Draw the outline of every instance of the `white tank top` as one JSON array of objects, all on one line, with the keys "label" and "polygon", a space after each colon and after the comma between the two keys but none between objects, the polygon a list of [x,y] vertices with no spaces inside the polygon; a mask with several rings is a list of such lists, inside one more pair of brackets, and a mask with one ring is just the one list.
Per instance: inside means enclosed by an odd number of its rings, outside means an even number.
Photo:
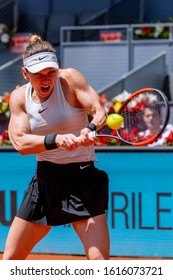
[{"label": "white tank top", "polygon": [[[72,107],[67,101],[64,96],[60,82],[58,77],[53,91],[49,99],[44,102],[39,104],[35,103],[32,99],[32,87],[30,83],[27,84],[25,95],[26,99],[26,111],[28,115],[32,134],[41,135],[45,135],[54,133],[61,134],[66,134],[71,133],[79,137],[81,131],[88,123],[88,119],[86,111],[82,108]],[[94,145],[85,147],[81,145],[73,151],[68,151],[65,149],[60,147],[56,149],[46,151],[36,154],[37,161],[48,161],[59,164],[64,164],[74,162],[96,161],[95,160]]]}]

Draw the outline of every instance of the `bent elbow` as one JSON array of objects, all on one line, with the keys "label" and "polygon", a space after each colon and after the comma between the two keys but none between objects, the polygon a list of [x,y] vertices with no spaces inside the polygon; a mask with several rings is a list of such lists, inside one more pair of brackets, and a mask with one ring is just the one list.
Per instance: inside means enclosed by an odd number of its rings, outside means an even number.
[{"label": "bent elbow", "polygon": [[16,142],[14,143],[13,141],[13,145],[17,152],[22,155],[26,155],[27,154],[27,150],[24,146],[24,145],[21,144],[23,143]]},{"label": "bent elbow", "polygon": [[16,138],[11,137],[11,141],[13,145],[13,146],[18,153],[22,155],[26,155],[27,153],[28,146],[27,148],[25,141],[24,143],[23,136],[22,138],[20,134],[20,137],[14,137]]},{"label": "bent elbow", "polygon": [[17,146],[19,145],[13,147],[17,150],[18,153],[22,155],[26,155],[27,153],[26,154],[26,149],[25,149],[21,146]]},{"label": "bent elbow", "polygon": [[20,149],[22,150],[18,150],[19,154],[23,156],[28,154],[25,149]]}]

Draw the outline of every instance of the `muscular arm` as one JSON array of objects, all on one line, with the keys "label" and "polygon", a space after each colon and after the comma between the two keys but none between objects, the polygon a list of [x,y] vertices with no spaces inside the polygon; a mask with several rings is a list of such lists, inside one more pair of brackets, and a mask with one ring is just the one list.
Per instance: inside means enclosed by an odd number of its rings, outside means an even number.
[{"label": "muscular arm", "polygon": [[22,87],[12,92],[10,98],[10,108],[11,114],[8,131],[9,131],[9,136],[12,143],[16,150],[20,152],[22,154],[28,154],[37,153],[41,152],[45,150],[44,143],[44,136],[34,135],[30,134],[30,127],[28,117],[26,111],[25,113],[25,108],[24,95],[25,87]]},{"label": "muscular arm", "polygon": [[[25,99],[24,97],[25,87],[22,87],[11,93],[10,100],[10,106],[11,116],[8,130],[10,139],[14,147],[19,153],[23,155],[30,154],[34,154],[46,151],[44,144],[44,140],[45,136],[31,134],[29,121],[28,116],[25,110]],[[78,141],[76,136],[72,134],[65,134],[63,135],[57,135],[56,140],[57,147],[61,146],[62,147],[68,150],[72,150],[76,149],[78,145]]]},{"label": "muscular arm", "polygon": [[[45,136],[31,134],[29,121],[28,116],[25,110],[25,86],[24,86],[14,91],[13,91],[10,97],[10,106],[11,116],[9,124],[9,133],[10,139],[13,145],[17,151],[23,155],[30,154],[34,154],[42,152],[46,150],[44,144],[44,140]],[[81,73],[74,69],[70,69],[66,70],[61,70],[63,78],[69,85],[67,90],[71,99],[70,102],[73,106],[85,108],[86,112],[89,112],[93,118],[92,123],[94,123],[98,129],[105,124],[106,117],[106,113],[98,95],[95,91],[87,82]],[[76,149],[78,145],[87,145],[92,144],[93,140],[88,141],[88,137],[89,129],[85,128],[80,133],[85,136],[79,140],[75,135],[69,134],[57,135],[56,140],[56,144],[68,150],[72,150]]]},{"label": "muscular arm", "polygon": [[98,94],[96,92],[88,83],[82,74],[76,70],[72,68],[66,70],[65,74],[66,78],[69,82],[70,88],[78,103],[72,105],[79,105],[84,108],[85,108],[86,112],[90,113],[93,119],[92,118],[92,123],[94,123],[98,129],[104,125],[106,120],[106,112]]}]

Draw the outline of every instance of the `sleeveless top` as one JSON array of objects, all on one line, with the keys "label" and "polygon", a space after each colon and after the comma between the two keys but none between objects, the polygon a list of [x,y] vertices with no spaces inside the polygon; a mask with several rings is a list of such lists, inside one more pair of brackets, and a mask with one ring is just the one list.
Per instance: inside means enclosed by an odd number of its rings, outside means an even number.
[{"label": "sleeveless top", "polygon": [[[61,134],[67,134],[71,133],[79,137],[81,129],[87,126],[88,122],[87,112],[82,108],[72,107],[67,101],[63,93],[59,78],[58,77],[53,91],[49,98],[45,102],[37,104],[32,99],[32,86],[29,82],[26,88],[25,95],[26,111],[28,115],[31,129],[31,134],[42,135],[46,135],[54,133]],[[52,150],[47,150],[43,152],[36,154],[37,161],[48,161],[59,164],[65,164],[75,162],[79,162],[94,161],[95,159],[94,145],[86,146],[81,146],[77,147],[74,151],[68,151],[62,147]]]}]

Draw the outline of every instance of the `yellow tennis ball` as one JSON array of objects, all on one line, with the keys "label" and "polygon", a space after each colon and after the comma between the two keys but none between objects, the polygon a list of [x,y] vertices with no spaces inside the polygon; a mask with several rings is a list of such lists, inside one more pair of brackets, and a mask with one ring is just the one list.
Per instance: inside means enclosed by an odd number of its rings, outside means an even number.
[{"label": "yellow tennis ball", "polygon": [[122,116],[118,114],[112,113],[114,114],[110,114],[107,116],[106,123],[107,126],[112,129],[119,129],[123,127],[123,124],[124,120]]}]

